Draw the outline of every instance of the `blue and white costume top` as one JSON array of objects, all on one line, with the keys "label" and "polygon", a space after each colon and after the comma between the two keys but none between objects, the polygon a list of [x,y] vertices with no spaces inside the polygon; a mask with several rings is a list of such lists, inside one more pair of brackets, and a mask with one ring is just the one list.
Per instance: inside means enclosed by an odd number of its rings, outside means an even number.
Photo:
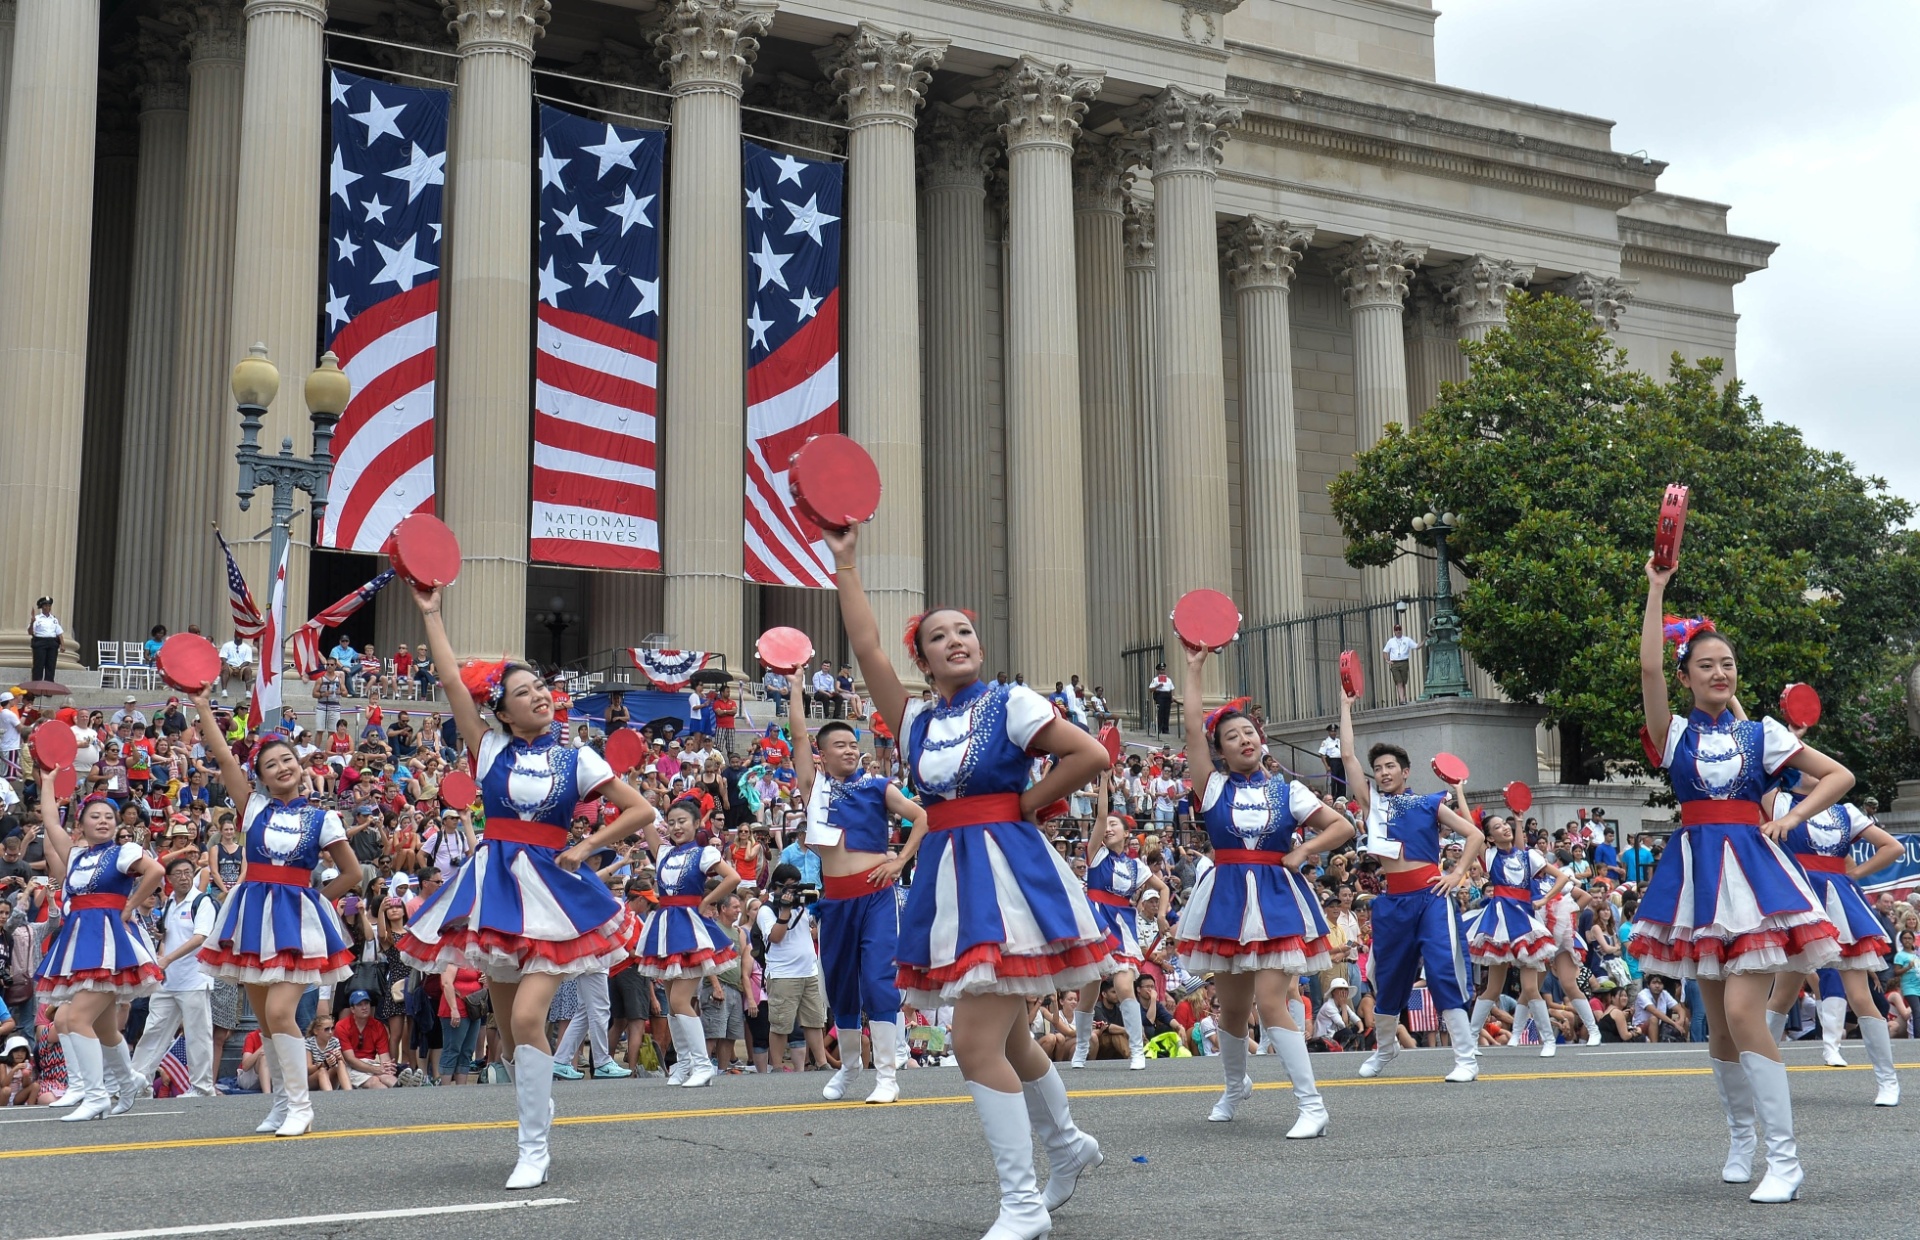
[{"label": "blue and white costume top", "polygon": [[1365,831],[1365,844],[1368,854],[1382,858],[1438,864],[1441,852],[1438,810],[1449,798],[1446,792],[1423,794],[1407,792],[1389,795],[1376,790],[1371,793]]},{"label": "blue and white costume top", "polygon": [[708,877],[724,863],[719,848],[690,840],[680,845],[665,842],[656,856],[655,887],[660,903],[648,916],[640,932],[636,966],[644,975],[664,979],[709,976],[737,958],[735,942],[718,923],[703,915],[699,907],[707,893]]},{"label": "blue and white costume top", "polygon": [[[892,881],[876,886],[867,873],[822,876],[822,898],[813,910],[819,927],[820,958],[828,999],[838,1028],[858,1032],[864,1012],[870,1020],[897,1021],[901,1005],[895,965],[899,920],[899,896]],[[840,846],[850,853],[886,855],[892,838],[887,803],[891,780],[862,771],[843,783],[820,771],[815,777],[808,803],[807,842],[815,846]]]},{"label": "blue and white costume top", "polygon": [[[1848,802],[1832,807],[1792,829],[1781,843],[1802,869],[1811,888],[1838,932],[1839,959],[1833,967],[1878,971],[1885,968],[1894,948],[1858,884],[1847,872],[1853,844],[1874,824],[1874,819]],[[1803,799],[1783,790],[1775,800],[1775,818],[1783,817]]]},{"label": "blue and white costume top", "polygon": [[567,976],[607,970],[627,957],[637,928],[626,907],[590,869],[568,871],[555,860],[569,845],[569,827],[579,802],[593,797],[616,776],[603,758],[591,748],[566,746],[549,733],[531,741],[490,730],[480,746],[474,768],[487,821],[479,848],[418,911],[399,945],[401,953],[423,971],[465,966],[505,981],[532,971]]},{"label": "blue and white costume top", "polygon": [[1032,760],[1025,751],[1056,716],[1049,702],[1028,687],[974,682],[947,701],[911,701],[899,729],[902,755],[929,810],[930,828],[902,914],[897,951],[899,987],[915,1007],[933,1008],[972,993],[1046,994],[1078,988],[1112,971],[1105,925],[1095,917],[1078,877],[1021,812],[1018,796],[1028,788]]},{"label": "blue and white costume top", "polygon": [[1533,903],[1542,879],[1550,890],[1553,880],[1545,871],[1549,859],[1537,851],[1519,848],[1487,849],[1483,863],[1490,881],[1485,903],[1468,916],[1466,927],[1469,955],[1476,964],[1518,964],[1527,968],[1540,968],[1557,951],[1553,934],[1536,913]]},{"label": "blue and white costume top", "polygon": [[1833,963],[1838,955],[1837,932],[1801,870],[1761,829],[1761,801],[1771,776],[1776,776],[1803,746],[1788,729],[1775,720],[1739,720],[1728,710],[1715,717],[1697,709],[1668,723],[1663,764],[1680,807],[1682,826],[1674,832],[1638,907],[1630,948],[1646,971],[1677,978],[1700,977],[1714,979],[1749,972],[1810,972]]},{"label": "blue and white costume top", "polygon": [[137,845],[107,842],[89,847],[74,847],[68,855],[64,888],[68,909],[62,924],[48,945],[34,977],[37,993],[44,999],[61,1003],[84,991],[109,992],[125,1000],[152,993],[164,979],[145,929],[127,924],[122,917],[129,897],[139,884],[133,871],[144,854]]},{"label": "blue and white costume top", "polygon": [[1213,847],[1214,866],[1198,879],[1176,931],[1177,952],[1189,972],[1249,972],[1272,969],[1294,974],[1318,973],[1329,967],[1328,925],[1310,885],[1282,861],[1301,842],[1301,828],[1323,805],[1307,786],[1256,771],[1249,775],[1210,773],[1200,798],[1200,816]]},{"label": "blue and white costume top", "polygon": [[806,841],[811,846],[840,846],[850,852],[886,854],[891,840],[886,796],[892,782],[882,776],[861,771],[843,783],[817,770],[807,808]]},{"label": "blue and white costume top", "polygon": [[243,808],[245,871],[241,882],[221,905],[213,934],[198,954],[213,975],[246,984],[296,983],[306,985],[344,980],[352,971],[352,945],[334,909],[312,882],[325,849],[347,838],[340,814],[297,797],[284,803],[255,790]]},{"label": "blue and white costume top", "polygon": [[1138,936],[1138,921],[1133,900],[1136,893],[1146,884],[1149,874],[1146,864],[1139,859],[1101,848],[1096,851],[1086,874],[1086,889],[1094,916],[1106,927],[1108,947],[1117,965],[1137,972],[1143,964],[1143,955]]}]

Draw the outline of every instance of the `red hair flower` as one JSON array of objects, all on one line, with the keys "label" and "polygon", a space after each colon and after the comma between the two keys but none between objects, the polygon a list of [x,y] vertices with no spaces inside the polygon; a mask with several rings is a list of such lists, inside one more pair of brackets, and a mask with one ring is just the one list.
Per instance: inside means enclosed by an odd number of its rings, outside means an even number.
[{"label": "red hair flower", "polygon": [[1663,630],[1666,641],[1676,644],[1676,662],[1684,664],[1692,642],[1699,634],[1717,631],[1711,619],[1703,616],[1688,618],[1663,615]]},{"label": "red hair flower", "polygon": [[964,608],[950,608],[940,607],[910,616],[906,622],[902,640],[910,657],[918,657],[922,654],[919,643],[919,630],[926,617],[939,611],[951,610],[960,612],[972,623],[977,624],[977,617],[972,610]]},{"label": "red hair flower", "polygon": [[472,697],[490,709],[498,710],[503,701],[504,691],[504,674],[509,662],[504,658],[498,661],[490,661],[479,659],[468,660],[460,666],[460,679]]}]

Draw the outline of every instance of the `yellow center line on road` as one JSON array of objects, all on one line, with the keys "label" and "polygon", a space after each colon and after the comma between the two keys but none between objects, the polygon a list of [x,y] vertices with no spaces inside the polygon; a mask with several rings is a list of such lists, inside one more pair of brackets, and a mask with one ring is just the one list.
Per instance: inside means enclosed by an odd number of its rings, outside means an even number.
[{"label": "yellow center line on road", "polygon": [[[372,1127],[314,1132],[296,1139],[265,1134],[0,1150],[0,1161],[91,1154],[129,1153],[236,1146],[516,1129],[516,1120],[502,1120]],[[559,1117],[554,1122],[557,1127],[605,1124],[744,1117],[866,1109],[865,1102],[809,1102]],[[1650,1068],[1486,1074],[1481,1082],[1708,1076],[1709,1068]],[[1079,1090],[1069,1091],[1070,1098],[1087,1099],[1216,1094],[1222,1086],[1214,1084]],[[1320,1089],[1423,1085],[1443,1083],[1442,1076],[1411,1076],[1386,1078],[1319,1080]],[[940,1106],[972,1103],[968,1095],[901,1099],[887,1106]],[[1865,1064],[1833,1069],[1824,1065],[1789,1066],[1788,1072],[1868,1072]],[[1281,1081],[1256,1083],[1255,1090],[1291,1089],[1290,1082]]]}]

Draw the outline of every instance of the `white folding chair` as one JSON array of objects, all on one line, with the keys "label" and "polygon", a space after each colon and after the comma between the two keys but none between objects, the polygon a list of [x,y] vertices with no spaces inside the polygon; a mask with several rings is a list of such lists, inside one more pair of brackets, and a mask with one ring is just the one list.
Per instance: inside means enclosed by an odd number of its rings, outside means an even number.
[{"label": "white folding chair", "polygon": [[122,678],[123,670],[121,662],[120,645],[118,641],[97,640],[97,665],[101,675],[101,688],[120,687],[124,682]]}]

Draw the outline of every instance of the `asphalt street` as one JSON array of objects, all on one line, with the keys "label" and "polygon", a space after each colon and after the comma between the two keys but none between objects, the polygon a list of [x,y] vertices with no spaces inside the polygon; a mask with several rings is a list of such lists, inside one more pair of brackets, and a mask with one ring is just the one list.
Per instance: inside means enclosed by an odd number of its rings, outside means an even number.
[{"label": "asphalt street", "polygon": [[[903,1103],[884,1107],[819,1102],[822,1074],[733,1077],[702,1091],[637,1081],[558,1083],[552,1182],[528,1195],[500,1188],[514,1161],[512,1091],[498,1086],[316,1095],[320,1131],[300,1140],[251,1134],[265,1106],[258,1098],[149,1101],[126,1117],[81,1124],[52,1122],[53,1111],[0,1112],[0,1235],[8,1238],[193,1236],[380,1237],[384,1240],[551,1240],[556,1237],[823,1240],[860,1236],[976,1240],[995,1216],[996,1191],[988,1156],[957,1070],[903,1072]],[[1079,1123],[1102,1141],[1107,1162],[1054,1217],[1054,1240],[1394,1235],[1743,1237],[1910,1236],[1917,1197],[1911,1171],[1920,1143],[1920,1043],[1896,1041],[1909,1100],[1897,1109],[1872,1108],[1873,1082],[1858,1043],[1847,1046],[1852,1069],[1825,1069],[1812,1046],[1787,1050],[1806,1185],[1799,1203],[1764,1208],[1718,1178],[1726,1134],[1702,1047],[1566,1049],[1549,1061],[1530,1049],[1487,1051],[1477,1084],[1443,1084],[1450,1051],[1408,1052],[1384,1079],[1358,1081],[1359,1054],[1314,1057],[1333,1120],[1326,1138],[1286,1142],[1295,1109],[1277,1058],[1251,1060],[1258,1091],[1232,1125],[1205,1121],[1220,1085],[1216,1060],[1156,1061],[1139,1074],[1105,1062],[1068,1075]]]}]

